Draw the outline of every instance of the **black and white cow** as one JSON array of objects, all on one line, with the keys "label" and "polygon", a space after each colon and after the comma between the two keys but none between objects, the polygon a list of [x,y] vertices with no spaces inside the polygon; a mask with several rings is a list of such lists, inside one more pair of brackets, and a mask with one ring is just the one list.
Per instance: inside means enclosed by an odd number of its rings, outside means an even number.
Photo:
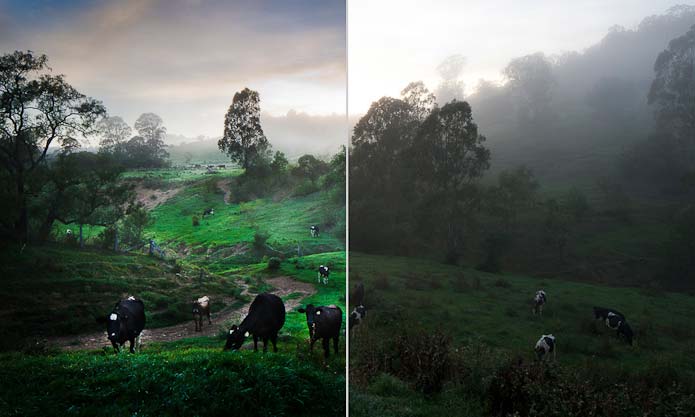
[{"label": "black and white cow", "polygon": [[274,351],[277,352],[277,345],[276,347],[278,333],[285,323],[285,306],[281,298],[273,294],[267,293],[263,293],[256,296],[250,306],[248,314],[244,319],[239,326],[235,325],[230,329],[228,333],[224,350],[238,350],[249,335],[253,336],[254,346],[254,351],[258,350],[257,346],[259,338],[264,342],[263,352],[267,351],[268,340],[272,341]]},{"label": "black and white cow", "polygon": [[542,315],[543,306],[547,301],[547,295],[545,291],[543,290],[538,290],[535,295],[533,301],[533,315],[537,314]]},{"label": "black and white cow", "polygon": [[212,208],[206,208],[203,213],[203,217],[207,216],[208,215],[214,215],[214,209]]},{"label": "black and white cow", "polygon": [[118,353],[121,347],[126,341],[130,342],[129,351],[135,354],[135,350],[140,348],[140,337],[146,323],[144,304],[142,301],[131,296],[116,303],[111,313],[106,317],[97,318],[97,322],[106,324],[107,336],[111,342],[115,352]]},{"label": "black and white cow", "polygon": [[319,283],[323,282],[323,284],[327,284],[330,272],[328,267],[323,265],[319,265],[321,266],[318,269],[318,281]]},{"label": "black and white cow", "polygon": [[312,225],[310,228],[310,232],[312,237],[319,237],[320,231],[319,226],[315,225]]},{"label": "black and white cow", "polygon": [[192,312],[195,325],[195,331],[202,331],[203,316],[206,316],[208,320],[209,324],[211,324],[210,311],[210,299],[208,296],[204,296],[199,298],[193,302]]},{"label": "black and white cow", "polygon": [[366,315],[366,307],[363,305],[359,305],[354,308],[349,317],[349,328],[350,330],[355,326],[361,323]]},{"label": "black and white cow", "polygon": [[624,315],[616,310],[599,307],[593,307],[594,315],[595,319],[600,319],[604,321],[607,327],[616,330],[617,336],[625,338],[628,344],[632,345],[634,335],[632,330],[626,320]]},{"label": "black and white cow", "polygon": [[555,337],[551,334],[547,335],[542,335],[540,339],[536,343],[534,350],[539,360],[543,360],[547,354],[552,353],[553,355],[553,361],[555,358],[555,346],[556,342]]},{"label": "black and white cow", "polygon": [[342,322],[342,310],[338,307],[334,305],[326,306],[315,306],[310,304],[303,308],[299,308],[297,312],[305,313],[310,336],[310,350],[313,351],[314,343],[319,339],[321,339],[324,352],[324,357],[328,359],[330,348],[329,343],[331,338],[333,341],[335,353],[338,354],[339,348],[339,339]]}]

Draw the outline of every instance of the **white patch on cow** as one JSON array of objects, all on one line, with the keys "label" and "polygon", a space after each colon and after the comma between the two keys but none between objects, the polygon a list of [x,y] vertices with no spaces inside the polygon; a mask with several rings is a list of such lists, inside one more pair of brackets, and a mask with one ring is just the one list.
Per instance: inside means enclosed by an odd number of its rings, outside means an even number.
[{"label": "white patch on cow", "polygon": [[234,330],[230,330],[229,333],[231,336],[234,332]]},{"label": "white patch on cow", "polygon": [[316,314],[316,315],[320,315],[321,313],[321,311],[317,311]]},{"label": "white patch on cow", "polygon": [[115,336],[116,334],[117,333],[112,333],[111,336]]},{"label": "white patch on cow", "polygon": [[112,313],[109,317],[110,320],[113,321],[117,320],[118,318],[118,317],[116,313]]},{"label": "white patch on cow", "polygon": [[136,300],[134,296],[130,296],[126,299],[132,301]]},{"label": "white patch on cow", "polygon": [[245,335],[245,337],[248,337],[249,336],[249,332],[246,332]]}]

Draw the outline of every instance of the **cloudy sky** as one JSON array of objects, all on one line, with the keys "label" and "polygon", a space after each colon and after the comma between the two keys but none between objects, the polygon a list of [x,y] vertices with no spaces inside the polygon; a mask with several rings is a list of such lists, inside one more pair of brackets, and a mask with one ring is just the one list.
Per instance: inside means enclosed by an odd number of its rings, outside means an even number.
[{"label": "cloudy sky", "polygon": [[372,102],[385,95],[396,96],[410,81],[423,80],[432,91],[440,81],[435,67],[448,56],[459,54],[467,58],[462,78],[469,93],[480,79],[501,80],[501,71],[512,58],[540,51],[551,54],[583,50],[601,40],[612,26],[619,25],[632,29],[645,17],[663,13],[679,0],[580,0],[568,1],[546,0],[432,0],[427,2],[416,0],[350,0],[348,6],[349,114],[354,115],[364,113]]},{"label": "cloudy sky", "polygon": [[0,0],[0,53],[28,49],[47,54],[54,72],[65,74],[69,82],[82,92],[103,101],[110,114],[122,116],[130,125],[142,112],[154,112],[162,117],[170,133],[190,136],[221,136],[223,128],[223,118],[235,92],[247,86],[260,92],[262,109],[270,118],[299,113],[309,118],[345,114],[346,93],[345,0],[286,1],[280,0],[90,0],[67,1],[31,0]]}]

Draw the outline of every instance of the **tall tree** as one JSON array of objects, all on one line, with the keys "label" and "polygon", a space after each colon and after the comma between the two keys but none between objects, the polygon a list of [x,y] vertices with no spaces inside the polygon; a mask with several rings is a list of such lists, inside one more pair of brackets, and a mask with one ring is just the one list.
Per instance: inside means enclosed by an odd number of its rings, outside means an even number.
[{"label": "tall tree", "polygon": [[436,104],[436,97],[426,87],[422,81],[410,82],[401,92],[401,97],[404,102],[411,106],[415,115],[418,120],[423,121],[429,114]]},{"label": "tall tree", "polygon": [[674,137],[692,153],[695,148],[695,24],[685,35],[672,40],[669,44],[668,48],[659,55],[654,66],[656,75],[648,95],[649,104],[654,106],[658,127]]},{"label": "tall tree", "polygon": [[169,154],[166,150],[166,145],[164,141],[166,134],[166,128],[163,124],[163,120],[157,115],[153,113],[144,113],[139,116],[134,125],[135,129],[138,133],[138,135],[144,139],[146,145],[150,150],[151,156],[156,159],[164,160],[168,158]]},{"label": "tall tree", "polygon": [[19,241],[27,242],[29,234],[28,199],[26,188],[28,176],[43,163],[52,145],[57,144],[64,149],[77,148],[79,144],[77,137],[95,134],[95,123],[107,112],[101,103],[82,94],[66,82],[63,75],[51,75],[46,55],[36,55],[32,52],[17,51],[0,57],[0,167],[12,187],[3,191],[11,201],[12,212],[2,216],[0,223],[3,234],[8,235]]},{"label": "tall tree", "polygon": [[111,117],[107,117],[101,120],[97,125],[97,129],[101,137],[100,144],[100,151],[111,152],[118,145],[125,142],[131,136],[132,130],[122,118],[118,116],[113,116]]},{"label": "tall tree", "polygon": [[258,92],[246,88],[234,95],[232,103],[227,112],[225,117],[223,137],[218,142],[219,149],[224,152],[234,161],[240,163],[245,170],[250,169],[256,158],[264,155],[269,146],[268,141],[264,134],[260,121],[260,98]]},{"label": "tall tree", "polygon": [[508,85],[517,101],[517,114],[521,122],[535,122],[551,114],[551,105],[552,93],[556,82],[553,73],[551,62],[540,52],[511,60],[502,73],[508,81]]}]

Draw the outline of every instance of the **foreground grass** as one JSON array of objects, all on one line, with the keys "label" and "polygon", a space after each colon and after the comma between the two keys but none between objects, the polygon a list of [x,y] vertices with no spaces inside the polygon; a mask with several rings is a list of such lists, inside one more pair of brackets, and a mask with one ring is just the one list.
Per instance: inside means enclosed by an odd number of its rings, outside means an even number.
[{"label": "foreground grass", "polygon": [[[511,363],[534,363],[533,347],[541,334],[555,334],[557,342],[557,379],[578,375],[591,381],[600,380],[607,384],[629,381],[627,390],[645,381],[660,387],[695,386],[695,297],[687,295],[511,275],[497,275],[410,258],[375,256],[351,253],[351,283],[363,280],[367,292],[365,300],[369,310],[366,320],[356,331],[351,340],[351,379],[355,384],[351,396],[358,405],[350,408],[353,415],[437,415],[449,406],[461,411],[461,415],[485,415],[491,412],[489,388],[494,374]],[[407,349],[414,339],[395,340],[412,331],[421,338],[440,333],[449,338],[451,347],[443,391],[434,397],[423,394],[414,388],[415,381],[395,377],[401,374],[397,349]],[[615,337],[615,333],[593,319],[592,309],[594,305],[614,308],[624,313],[635,332],[635,345],[631,347]],[[532,315],[530,302],[536,289],[544,288],[550,297],[542,317]],[[417,349],[426,350],[426,341]],[[681,415],[676,412],[656,415]]]},{"label": "foreground grass", "polygon": [[34,416],[57,415],[83,416],[120,415],[156,416],[183,415],[189,416],[226,415],[280,416],[291,415],[344,415],[344,376],[331,372],[326,372],[320,364],[283,354],[244,352],[222,352],[218,349],[194,348],[179,348],[175,350],[131,355],[105,355],[101,353],[74,353],[51,356],[26,356],[18,354],[0,354],[0,416]]}]

